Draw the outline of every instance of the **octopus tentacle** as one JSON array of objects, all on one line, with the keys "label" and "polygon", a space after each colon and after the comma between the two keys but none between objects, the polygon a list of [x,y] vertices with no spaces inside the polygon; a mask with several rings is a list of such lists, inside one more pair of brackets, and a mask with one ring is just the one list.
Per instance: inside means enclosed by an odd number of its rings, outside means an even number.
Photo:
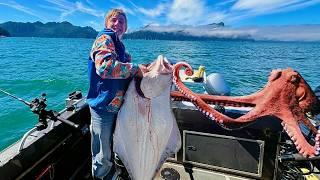
[{"label": "octopus tentacle", "polygon": [[[307,141],[304,140],[304,138],[303,134],[302,134],[298,124],[297,121],[292,120],[290,123],[284,121],[281,123],[284,129],[294,143],[299,153],[305,157],[310,156],[308,157],[313,157],[317,155],[319,155],[319,138],[316,138],[315,146],[310,145]],[[316,137],[320,137],[320,130],[316,135]]]},{"label": "octopus tentacle", "polygon": [[[205,103],[215,105],[229,106],[238,107],[255,107],[255,105],[240,98],[238,100],[236,97],[233,99],[228,98],[230,97],[224,96],[219,96],[203,94],[197,94],[197,96],[205,102]],[[183,95],[185,94],[183,94],[178,91],[172,91],[171,94],[172,99],[176,101],[189,101],[191,100]]]},{"label": "octopus tentacle", "polygon": [[[205,103],[213,105],[231,106],[234,107],[256,107],[256,104],[253,103],[249,101],[244,97],[246,96],[234,97],[221,96],[202,94],[197,94],[197,96],[205,102]],[[171,91],[171,96],[174,101],[189,101],[191,100],[178,91],[173,91],[172,93]],[[305,119],[304,117],[305,116],[301,117],[301,121],[315,134],[317,133],[317,129],[316,128],[310,121]],[[256,108],[259,109],[261,108]]]},{"label": "octopus tentacle", "polygon": [[[296,121],[293,114],[289,112],[281,114],[277,116],[282,120],[283,120],[281,124],[286,132],[294,143],[299,153],[306,157],[313,157],[319,155],[319,144],[320,142],[318,137],[320,137],[320,130],[316,130],[318,129],[308,120],[304,117],[300,117],[303,118],[299,121]],[[304,135],[303,135],[299,125],[299,122],[301,122],[314,132],[315,138],[315,145],[313,146],[305,140],[305,139]],[[283,114],[285,114],[288,116],[283,116]],[[283,119],[290,119],[285,121]]]},{"label": "octopus tentacle", "polygon": [[183,85],[179,75],[179,69],[182,67],[186,67],[186,71],[188,74],[186,75],[193,75],[189,73],[192,72],[192,67],[188,64],[180,62],[175,65],[175,68],[173,81],[176,85],[179,91],[192,102],[193,102],[198,109],[211,120],[221,123],[227,123],[225,124],[232,123],[239,123],[250,122],[254,120],[255,119],[247,118],[243,118],[240,120],[236,120],[225,115],[219,112],[212,108],[205,102],[195,93],[194,93]]},{"label": "octopus tentacle", "polygon": [[[174,76],[173,81],[177,88],[181,92],[171,92],[171,97],[175,100],[184,100],[191,101],[198,109],[201,112],[210,119],[219,123],[230,124],[238,124],[251,122],[258,118],[265,116],[274,116],[280,119],[284,128],[295,144],[301,154],[306,157],[311,157],[319,154],[320,148],[320,130],[317,130],[311,122],[305,117],[305,113],[314,109],[319,112],[320,110],[320,103],[312,91],[310,87],[304,80],[299,73],[291,69],[281,70],[275,70],[271,72],[268,83],[262,90],[247,96],[230,97],[198,94],[194,93],[186,87],[184,85],[180,78],[179,74],[180,68],[185,67],[185,73],[190,76],[192,73],[192,68],[188,63],[179,62],[174,67]],[[235,119],[227,116],[217,111],[208,104],[238,107],[252,107],[252,109],[247,113]],[[315,145],[312,145],[307,142],[302,133],[299,126],[298,121],[303,123],[312,131],[315,138]]]}]

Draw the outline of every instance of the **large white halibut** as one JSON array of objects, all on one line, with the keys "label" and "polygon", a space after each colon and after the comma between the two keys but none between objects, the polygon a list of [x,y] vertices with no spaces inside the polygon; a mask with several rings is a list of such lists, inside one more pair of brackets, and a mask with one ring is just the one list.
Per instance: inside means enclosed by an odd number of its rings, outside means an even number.
[{"label": "large white halibut", "polygon": [[145,74],[140,86],[143,93],[146,98],[141,97],[137,92],[134,80],[131,82],[124,98],[124,103],[119,111],[114,136],[114,144],[113,148],[125,166],[132,180],[151,180],[154,176],[156,172],[170,155],[175,153],[181,148],[181,139],[178,127],[174,116],[170,106],[170,92],[172,81],[172,67],[163,56],[159,56],[157,60],[148,66],[149,72]]}]

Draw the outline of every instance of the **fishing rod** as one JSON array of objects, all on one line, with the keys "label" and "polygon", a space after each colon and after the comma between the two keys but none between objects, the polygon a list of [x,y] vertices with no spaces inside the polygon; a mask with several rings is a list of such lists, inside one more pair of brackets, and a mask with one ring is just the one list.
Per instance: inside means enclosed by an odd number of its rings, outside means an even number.
[{"label": "fishing rod", "polygon": [[30,107],[31,105],[31,103],[22,99],[22,98],[17,97],[4,90],[0,88],[0,91],[9,96],[22,102]]},{"label": "fishing rod", "polygon": [[71,126],[74,128],[79,129],[79,125],[72,122],[68,120],[61,117],[59,117],[59,113],[56,112],[51,110],[46,110],[47,105],[46,102],[46,95],[44,92],[41,97],[42,98],[36,98],[29,102],[10,93],[0,88],[0,92],[1,92],[25,104],[30,108],[32,112],[38,115],[38,119],[39,123],[36,126],[39,131],[44,129],[47,128],[48,124],[47,123],[47,118],[56,121],[58,120]]}]

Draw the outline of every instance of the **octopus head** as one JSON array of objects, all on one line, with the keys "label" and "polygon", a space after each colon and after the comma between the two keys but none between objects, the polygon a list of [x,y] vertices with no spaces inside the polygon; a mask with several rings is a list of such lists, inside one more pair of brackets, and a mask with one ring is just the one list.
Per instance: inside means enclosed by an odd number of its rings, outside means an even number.
[{"label": "octopus head", "polygon": [[298,72],[290,70],[293,72],[288,73],[287,76],[287,81],[289,81],[296,87],[295,90],[295,97],[300,108],[303,113],[309,113],[313,115],[319,114],[320,112],[320,103],[318,98],[317,98],[312,90],[305,80],[304,80]]}]

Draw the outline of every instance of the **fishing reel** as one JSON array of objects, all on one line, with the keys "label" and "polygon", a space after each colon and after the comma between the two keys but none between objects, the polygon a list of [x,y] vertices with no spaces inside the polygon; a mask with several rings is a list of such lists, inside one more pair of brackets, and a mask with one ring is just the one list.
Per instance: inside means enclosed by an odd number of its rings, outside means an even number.
[{"label": "fishing reel", "polygon": [[34,99],[28,104],[32,112],[38,115],[38,123],[36,126],[37,130],[41,131],[42,130],[47,128],[48,124],[47,119],[52,119],[50,120],[56,121],[58,120],[71,126],[74,128],[78,129],[79,127],[79,125],[72,122],[68,120],[58,116],[60,115],[56,111],[50,110],[46,110],[47,105],[46,102],[47,101],[45,92],[43,93],[40,98],[36,98]]},{"label": "fishing reel", "polygon": [[38,99],[38,98],[33,99],[31,102],[30,108],[32,112],[34,112],[36,114],[40,114],[42,110],[43,111],[46,107],[47,106],[46,103],[46,94],[44,93],[40,96],[42,97]]},{"label": "fishing reel", "polygon": [[[10,93],[0,88],[0,92],[1,92],[19,101],[24,103],[25,105],[29,106],[32,112],[38,115],[39,119],[39,123],[36,126],[37,130],[40,131],[47,128],[48,125],[47,120],[48,119],[55,121],[59,120],[60,121],[71,126],[76,129],[79,129],[80,126],[68,120],[61,117],[60,118],[60,114],[54,111],[50,110],[46,110],[47,105],[46,102],[46,95],[47,94],[43,93],[40,98],[36,98],[29,102]],[[81,130],[84,135],[88,130],[87,126],[79,130]],[[76,97],[80,97],[79,92],[78,92]]]},{"label": "fishing reel", "polygon": [[46,100],[46,95],[47,94],[43,93],[40,98],[36,98],[32,100],[29,106],[30,106],[31,111],[39,116],[39,122],[36,126],[38,130],[42,130],[46,128],[47,128],[48,125],[46,120],[48,116],[48,115],[52,113],[51,111],[47,111],[45,108],[47,107]]}]

